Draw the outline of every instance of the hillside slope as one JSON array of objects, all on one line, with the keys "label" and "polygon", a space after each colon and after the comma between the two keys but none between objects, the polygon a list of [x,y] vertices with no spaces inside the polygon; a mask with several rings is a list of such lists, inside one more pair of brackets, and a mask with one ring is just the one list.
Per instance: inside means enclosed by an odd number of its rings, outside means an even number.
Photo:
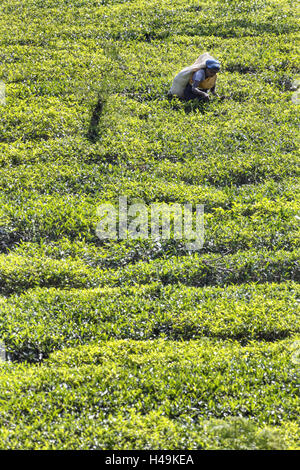
[{"label": "hillside slope", "polygon": [[[0,449],[297,449],[297,390],[299,359],[299,283],[298,112],[295,80],[299,79],[298,29],[294,4],[288,0],[213,0],[209,1],[107,0],[2,0],[0,8],[0,81],[6,97],[0,101],[0,338],[8,360],[0,362]],[[99,239],[95,230],[100,219],[96,207],[105,202],[117,207],[120,196],[127,197],[128,205],[141,201],[149,211],[153,203],[204,205],[204,245],[199,251],[189,251],[184,239]],[[176,73],[207,50],[223,64],[218,79],[218,91],[228,99],[215,99],[203,106],[166,96]]]}]

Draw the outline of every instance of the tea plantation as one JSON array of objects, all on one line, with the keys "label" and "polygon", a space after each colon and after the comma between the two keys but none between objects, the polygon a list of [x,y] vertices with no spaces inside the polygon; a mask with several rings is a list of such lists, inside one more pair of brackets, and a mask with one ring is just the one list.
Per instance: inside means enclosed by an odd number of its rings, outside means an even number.
[{"label": "tea plantation", "polygon": [[[0,367],[0,449],[101,449],[299,449],[299,293],[299,150],[297,81],[300,75],[298,46],[299,32],[296,4],[290,0],[67,0],[2,0],[0,10],[0,84],[6,93],[0,102],[0,341],[2,352]],[[205,234],[203,248],[191,252],[183,239],[99,239],[96,233],[100,203],[118,204],[119,196],[126,196],[129,204],[142,200],[149,208],[154,203],[204,205]],[[227,99],[212,98],[209,103],[185,102],[167,95],[175,75],[207,50],[222,63],[216,90]]]}]

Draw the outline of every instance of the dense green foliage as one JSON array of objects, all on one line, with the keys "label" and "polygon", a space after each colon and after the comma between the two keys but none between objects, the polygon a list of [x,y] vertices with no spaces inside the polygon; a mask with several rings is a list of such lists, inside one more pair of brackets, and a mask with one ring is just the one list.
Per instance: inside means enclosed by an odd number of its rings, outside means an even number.
[{"label": "dense green foliage", "polygon": [[[2,0],[0,8],[0,81],[5,83],[5,104],[0,104],[0,342],[5,345],[7,362],[0,362],[0,449],[293,449],[299,447],[296,397],[299,338],[299,192],[298,109],[292,98],[299,72],[297,11],[291,0],[177,0],[173,2],[162,0]],[[106,202],[117,204],[119,196],[127,196],[129,204],[141,200],[149,207],[152,202],[204,204],[205,238],[202,250],[188,252],[184,240],[99,240],[96,235],[97,205]],[[212,99],[209,104],[187,103],[167,95],[175,74],[207,50],[223,64],[218,79],[218,91],[228,99]]]},{"label": "dense green foliage", "polygon": [[[3,395],[3,418],[7,427],[3,431],[2,446],[20,448],[87,448],[92,449],[131,448],[192,448],[201,449],[209,447],[264,448],[284,448],[289,438],[297,412],[297,399],[295,395],[295,382],[297,378],[297,366],[292,364],[290,346],[286,341],[279,344],[251,345],[241,349],[240,344],[205,340],[182,343],[162,340],[158,341],[109,341],[101,345],[75,348],[55,354],[42,367],[2,365],[1,384],[7,391]],[[245,419],[226,419],[230,416],[250,416],[256,423],[256,427]],[[292,423],[280,427],[284,419]],[[20,423],[16,431],[15,422]],[[7,389],[11,386],[13,393]]]},{"label": "dense green foliage", "polygon": [[201,289],[178,286],[161,287],[159,283],[140,288],[114,288],[79,290],[38,289],[29,291],[21,296],[13,296],[1,305],[5,320],[1,324],[7,349],[12,359],[32,361],[40,361],[55,349],[112,338],[151,339],[161,336],[165,338],[189,340],[206,336],[237,339],[244,343],[254,339],[271,341],[288,337],[299,330],[299,320],[296,314],[299,291],[298,286],[293,283],[231,286],[227,288],[212,287]]}]

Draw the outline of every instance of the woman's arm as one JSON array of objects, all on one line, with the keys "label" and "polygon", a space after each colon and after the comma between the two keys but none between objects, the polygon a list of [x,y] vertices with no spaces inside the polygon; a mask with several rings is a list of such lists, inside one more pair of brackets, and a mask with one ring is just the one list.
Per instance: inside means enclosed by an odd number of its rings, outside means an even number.
[{"label": "woman's arm", "polygon": [[205,72],[202,68],[201,70],[199,70],[193,74],[192,88],[192,92],[197,95],[202,97],[203,99],[208,101],[209,99],[208,93],[205,92],[199,89],[199,85],[201,81],[205,79]]},{"label": "woman's arm", "polygon": [[209,97],[207,93],[203,91],[198,88],[200,81],[193,81],[192,87],[192,91],[194,94],[202,96],[204,99],[209,100]]}]

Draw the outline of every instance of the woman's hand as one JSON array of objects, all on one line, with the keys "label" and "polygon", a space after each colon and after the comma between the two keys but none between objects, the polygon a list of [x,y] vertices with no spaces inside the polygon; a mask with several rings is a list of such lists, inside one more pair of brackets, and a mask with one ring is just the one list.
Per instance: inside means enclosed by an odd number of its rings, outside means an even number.
[{"label": "woman's hand", "polygon": [[212,95],[217,98],[220,98],[219,94],[217,93],[213,90],[211,90]]},{"label": "woman's hand", "polygon": [[209,97],[208,93],[207,93],[203,91],[198,88],[198,83],[200,82],[194,82],[192,86],[192,92],[197,95],[201,96],[204,100],[205,101],[209,101]]}]

